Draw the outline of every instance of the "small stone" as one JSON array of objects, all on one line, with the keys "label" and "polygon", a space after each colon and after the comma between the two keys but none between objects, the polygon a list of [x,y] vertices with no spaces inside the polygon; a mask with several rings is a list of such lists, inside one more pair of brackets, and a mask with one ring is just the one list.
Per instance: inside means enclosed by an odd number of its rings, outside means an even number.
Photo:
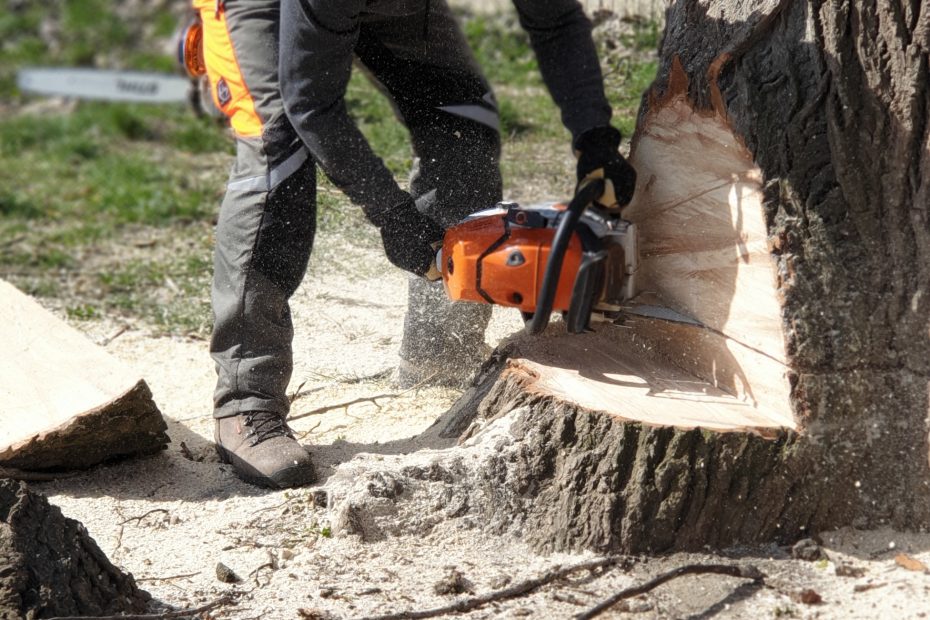
[{"label": "small stone", "polygon": [[326,491],[321,489],[316,489],[312,491],[312,498],[314,506],[321,508],[326,508],[328,504],[328,495]]},{"label": "small stone", "polygon": [[644,596],[641,596],[627,601],[627,611],[634,614],[641,613],[645,613],[653,610],[655,606],[653,602]]},{"label": "small stone", "polygon": [[467,592],[473,592],[473,585],[469,580],[465,578],[464,574],[455,567],[451,567],[447,571],[446,575],[434,584],[434,592],[439,595],[455,595]]},{"label": "small stone", "polygon": [[289,560],[293,558],[295,554],[294,553],[291,549],[290,549],[285,548],[281,550],[281,558],[284,560]]},{"label": "small stone", "polygon": [[822,597],[815,590],[808,588],[795,593],[790,597],[795,601],[807,605],[816,605],[822,603],[823,601]]},{"label": "small stone", "polygon": [[824,559],[828,559],[825,552],[817,542],[811,538],[806,538],[798,541],[791,549],[791,554],[793,558],[808,561],[816,561]]},{"label": "small stone", "polygon": [[497,590],[505,588],[512,581],[512,577],[508,575],[499,575],[493,579],[490,583],[491,589]]},{"label": "small stone", "polygon": [[216,569],[216,576],[219,581],[226,583],[236,583],[240,581],[240,577],[230,568],[221,562],[217,562]]},{"label": "small stone", "polygon": [[856,578],[861,577],[865,574],[865,570],[863,568],[855,566],[847,562],[841,562],[835,566],[835,575],[843,577],[851,577]]}]

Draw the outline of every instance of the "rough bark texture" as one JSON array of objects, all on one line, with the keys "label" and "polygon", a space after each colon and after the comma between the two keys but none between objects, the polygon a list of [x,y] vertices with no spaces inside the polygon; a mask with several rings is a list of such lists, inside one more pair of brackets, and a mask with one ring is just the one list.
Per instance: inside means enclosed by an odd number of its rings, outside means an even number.
[{"label": "rough bark texture", "polygon": [[42,496],[29,491],[23,483],[0,479],[0,618],[9,619],[88,615],[114,615],[120,613],[140,613],[147,609],[150,596],[136,586],[134,579],[113,566],[79,522],[66,518]]},{"label": "rough bark texture", "polygon": [[61,427],[38,434],[26,442],[9,448],[0,455],[0,465],[28,471],[58,471],[85,468],[110,460],[131,456],[151,455],[165,449],[170,440],[167,434],[167,425],[154,402],[148,385],[141,379],[132,389],[102,406],[73,418]]}]

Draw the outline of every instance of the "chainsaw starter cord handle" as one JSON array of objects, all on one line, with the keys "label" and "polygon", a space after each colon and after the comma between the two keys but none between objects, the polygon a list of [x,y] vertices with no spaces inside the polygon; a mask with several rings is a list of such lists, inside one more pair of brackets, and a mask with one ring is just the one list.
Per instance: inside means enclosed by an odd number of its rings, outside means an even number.
[{"label": "chainsaw starter cord handle", "polygon": [[565,254],[572,236],[585,209],[603,193],[605,185],[604,181],[598,179],[586,183],[569,203],[557,229],[550,251],[534,314],[525,327],[528,334],[535,335],[541,333],[548,325],[560,276]]}]

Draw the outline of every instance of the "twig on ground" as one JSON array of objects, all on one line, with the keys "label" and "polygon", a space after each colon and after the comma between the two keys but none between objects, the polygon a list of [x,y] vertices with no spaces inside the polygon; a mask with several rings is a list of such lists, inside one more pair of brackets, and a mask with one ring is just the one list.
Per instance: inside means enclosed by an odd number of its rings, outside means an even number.
[{"label": "twig on ground", "polygon": [[350,378],[346,378],[341,381],[341,383],[348,384],[358,384],[387,378],[393,372],[393,368],[386,368],[369,375],[357,376]]},{"label": "twig on ground", "polygon": [[611,567],[625,560],[621,557],[605,557],[584,562],[565,568],[556,568],[539,577],[528,580],[500,590],[477,596],[459,600],[446,606],[428,610],[404,611],[378,616],[365,617],[361,620],[408,620],[437,617],[455,613],[462,613],[470,611],[492,602],[500,601],[519,597],[530,593],[542,586],[565,577],[577,571]]},{"label": "twig on ground", "polygon": [[304,386],[308,382],[305,379],[290,396],[289,399],[289,403],[293,404],[296,399],[303,395],[301,391]]},{"label": "twig on ground", "polygon": [[322,423],[322,421],[319,421],[318,423],[308,430],[303,432],[298,436],[298,440],[303,440],[306,436],[310,434],[318,428]]},{"label": "twig on ground", "polygon": [[305,412],[290,416],[288,421],[325,413],[332,410],[347,408],[352,405],[367,402],[373,403],[377,407],[381,407],[376,401],[380,399],[396,398],[407,394],[421,387],[437,375],[439,371],[437,371],[432,374],[411,387],[396,393],[386,393],[365,397],[361,397],[340,403],[319,407]]},{"label": "twig on ground", "polygon": [[347,408],[350,406],[366,402],[370,402],[379,408],[378,399],[396,398],[401,393],[386,393],[367,397],[360,397],[351,400],[324,406],[291,416],[288,421],[294,420],[315,415],[319,415],[334,410]]},{"label": "twig on ground", "polygon": [[26,239],[26,235],[19,235],[21,236],[14,237],[1,243],[0,244],[0,249],[6,249],[15,245]]},{"label": "twig on ground", "polygon": [[183,440],[179,444],[179,449],[181,453],[184,458],[193,462],[203,462],[203,457],[198,458],[194,456],[194,455],[190,449]]},{"label": "twig on ground", "polygon": [[615,594],[593,607],[575,616],[575,620],[587,620],[597,617],[608,609],[622,600],[650,591],[668,581],[685,575],[710,574],[716,574],[751,579],[758,583],[762,583],[765,577],[757,568],[751,565],[692,564],[679,567],[662,574],[642,584],[625,589]]},{"label": "twig on ground", "polygon": [[289,502],[286,500],[280,503],[265,507],[254,510],[251,514],[255,515],[261,512],[272,510],[286,506]]},{"label": "twig on ground", "polygon": [[175,575],[163,577],[150,577],[136,578],[135,580],[136,582],[157,581],[168,581],[176,579],[192,577],[201,574],[202,571],[192,573]]},{"label": "twig on ground", "polygon": [[100,343],[100,347],[106,347],[120,336],[129,330],[129,324],[123,324],[116,330],[110,335],[103,339]]},{"label": "twig on ground", "polygon": [[[274,571],[276,568],[274,561],[269,561],[259,566],[249,573],[248,577],[252,578],[256,588],[264,587],[259,581],[259,575],[261,570],[268,569]],[[270,582],[270,577],[268,582],[263,585],[268,585]]]},{"label": "twig on ground", "polygon": [[234,602],[230,596],[226,595],[212,602],[197,608],[181,610],[156,614],[140,614],[97,616],[75,616],[53,617],[48,620],[161,620],[173,618],[180,618],[197,615]]},{"label": "twig on ground", "polygon": [[143,514],[138,516],[130,517],[119,523],[123,525],[132,521],[137,521],[141,522],[144,518],[152,514],[157,513],[163,513],[167,514],[170,512],[166,509],[160,508],[155,508]]},{"label": "twig on ground", "polygon": [[305,396],[339,385],[352,385],[382,379],[391,374],[392,370],[388,368],[369,375],[362,376],[346,377],[335,379],[332,377],[323,377],[333,379],[330,383],[310,388],[306,390],[301,389],[307,382],[306,380],[300,384],[293,394],[289,397],[291,404]]}]

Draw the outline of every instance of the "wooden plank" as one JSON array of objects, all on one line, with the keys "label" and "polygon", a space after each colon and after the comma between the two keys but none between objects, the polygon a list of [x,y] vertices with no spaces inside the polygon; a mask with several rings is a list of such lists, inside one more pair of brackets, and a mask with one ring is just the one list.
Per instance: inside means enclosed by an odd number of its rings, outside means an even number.
[{"label": "wooden plank", "polygon": [[0,359],[0,463],[25,469],[86,467],[115,456],[154,452],[164,447],[168,441],[165,424],[144,381],[113,357],[11,285],[0,279],[0,342],[4,343],[4,354]]}]

